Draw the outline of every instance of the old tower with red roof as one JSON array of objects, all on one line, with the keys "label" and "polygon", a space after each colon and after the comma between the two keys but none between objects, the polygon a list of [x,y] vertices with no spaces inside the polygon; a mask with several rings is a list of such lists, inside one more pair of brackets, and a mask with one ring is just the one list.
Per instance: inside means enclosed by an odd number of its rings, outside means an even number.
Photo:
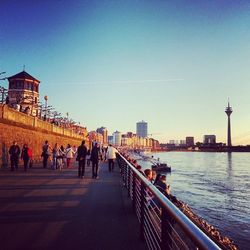
[{"label": "old tower with red roof", "polygon": [[9,105],[15,107],[21,111],[34,116],[38,115],[39,92],[39,85],[40,81],[35,78],[27,73],[26,71],[23,71],[19,73],[10,77],[8,77],[9,84],[8,95],[9,101]]}]

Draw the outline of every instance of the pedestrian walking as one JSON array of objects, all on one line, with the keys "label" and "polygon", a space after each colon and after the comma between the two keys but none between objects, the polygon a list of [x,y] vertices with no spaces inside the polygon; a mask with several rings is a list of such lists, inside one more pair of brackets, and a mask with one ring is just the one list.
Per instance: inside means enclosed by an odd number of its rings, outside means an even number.
[{"label": "pedestrian walking", "polygon": [[61,146],[58,151],[59,151],[59,155],[57,157],[57,162],[59,170],[62,171],[62,170],[64,163],[65,155],[65,151],[63,145],[61,145]]},{"label": "pedestrian walking", "polygon": [[18,166],[20,153],[20,147],[18,146],[16,141],[13,141],[13,145],[10,147],[9,152],[11,164],[11,171],[14,171],[14,169],[18,170]]},{"label": "pedestrian walking", "polygon": [[46,140],[45,143],[42,148],[42,152],[41,157],[43,157],[43,168],[47,168],[48,159],[50,155],[50,150],[51,148],[48,142],[48,140]]},{"label": "pedestrian walking", "polygon": [[33,153],[32,149],[28,146],[28,150],[29,162],[29,168],[32,168],[33,164]]},{"label": "pedestrian walking", "polygon": [[24,171],[26,172],[29,166],[30,162],[30,157],[31,157],[29,148],[27,144],[24,144],[22,149],[21,158],[23,160],[24,164]]},{"label": "pedestrian walking", "polygon": [[74,158],[75,152],[71,146],[72,145],[68,144],[66,149],[65,152],[66,159],[67,163],[67,168],[70,168],[71,166],[72,159]]},{"label": "pedestrian walking", "polygon": [[57,168],[58,162],[57,162],[59,154],[59,148],[57,143],[55,143],[54,148],[52,150],[52,167],[55,171]]},{"label": "pedestrian walking", "polygon": [[86,159],[87,151],[87,146],[86,148],[85,143],[84,139],[79,147],[78,146],[77,152],[78,168],[78,177],[80,178],[84,178],[85,170]]},{"label": "pedestrian walking", "polygon": [[91,153],[90,149],[88,149],[86,158],[87,162],[87,166],[89,166],[91,161]]},{"label": "pedestrian walking", "polygon": [[108,147],[106,155],[107,160],[108,158],[109,168],[109,172],[113,171],[114,169],[114,161],[116,158],[116,154],[118,151],[110,144]]},{"label": "pedestrian walking", "polygon": [[99,166],[100,152],[100,148],[99,148],[97,143],[95,143],[94,147],[92,149],[91,154],[91,158],[90,158],[92,162],[92,178],[98,179],[99,178],[98,175]]}]

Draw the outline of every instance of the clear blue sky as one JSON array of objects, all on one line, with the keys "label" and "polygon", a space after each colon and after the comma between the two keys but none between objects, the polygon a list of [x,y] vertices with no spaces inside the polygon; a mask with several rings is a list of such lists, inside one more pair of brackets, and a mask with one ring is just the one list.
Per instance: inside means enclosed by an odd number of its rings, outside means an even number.
[{"label": "clear blue sky", "polygon": [[216,134],[218,141],[226,142],[227,119],[224,111],[229,96],[233,108],[232,121],[232,144],[250,144],[250,2],[229,0],[177,1],[144,1],[140,0],[128,1],[71,1],[47,0],[27,1],[0,1],[0,71],[6,71],[6,77],[22,71],[24,65],[27,72],[41,81],[40,90],[40,100],[45,95],[49,95],[49,103],[66,116],[67,111],[71,118],[92,130],[105,125],[112,134],[116,129],[122,132],[135,131],[137,121],[144,120],[148,122],[149,132],[163,143],[171,139],[183,139],[187,136],[194,136],[196,141],[201,141],[204,134]]}]

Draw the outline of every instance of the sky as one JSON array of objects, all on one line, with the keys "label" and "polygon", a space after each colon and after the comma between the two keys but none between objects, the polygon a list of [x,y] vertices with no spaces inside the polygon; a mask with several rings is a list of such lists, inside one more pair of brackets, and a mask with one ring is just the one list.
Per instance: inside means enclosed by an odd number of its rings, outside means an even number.
[{"label": "sky", "polygon": [[[194,136],[196,141],[202,141],[205,134],[215,134],[218,142],[226,142],[227,134],[227,118],[224,111],[229,98],[233,111],[231,119],[233,145],[240,145],[250,144],[250,1],[209,0],[197,1],[183,0],[170,1],[158,0],[110,1],[104,0],[100,1],[32,0],[0,0],[0,72],[5,71],[4,76],[10,76],[22,71],[24,65],[27,72],[41,81],[40,86],[40,101],[46,94],[49,98],[48,103],[65,116],[68,111],[70,118],[84,126],[90,131],[102,126],[107,127],[110,135],[116,130],[124,133],[128,131],[136,132],[136,122],[143,120],[148,122],[148,133],[163,143],[173,140],[183,140],[187,136]],[[7,81],[1,81],[0,85],[7,87]]]}]

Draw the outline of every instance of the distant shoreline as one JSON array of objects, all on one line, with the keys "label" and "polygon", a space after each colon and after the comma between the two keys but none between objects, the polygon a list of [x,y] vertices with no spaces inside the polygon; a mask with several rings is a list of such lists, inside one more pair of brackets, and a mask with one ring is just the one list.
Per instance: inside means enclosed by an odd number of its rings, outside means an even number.
[{"label": "distant shoreline", "polygon": [[233,149],[231,150],[220,150],[206,149],[208,150],[204,149],[195,150],[179,149],[164,149],[156,150],[152,150],[153,153],[164,152],[196,152],[198,153],[203,152],[222,153],[231,153],[235,152],[244,153],[250,153],[250,148],[248,148],[244,150]]}]

